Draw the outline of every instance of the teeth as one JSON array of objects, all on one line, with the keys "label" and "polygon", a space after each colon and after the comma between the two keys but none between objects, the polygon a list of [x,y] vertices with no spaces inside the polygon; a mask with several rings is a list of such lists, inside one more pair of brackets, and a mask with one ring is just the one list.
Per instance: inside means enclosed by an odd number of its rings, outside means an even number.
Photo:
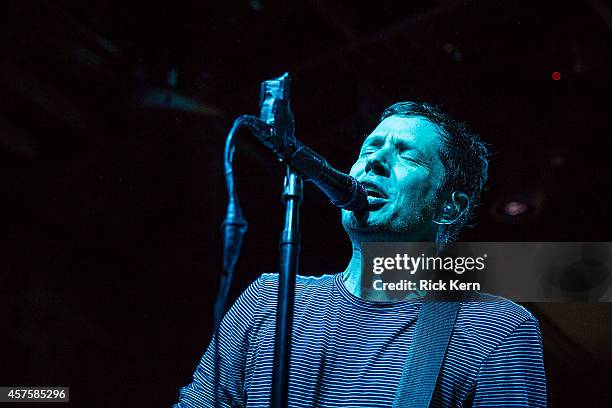
[{"label": "teeth", "polygon": [[368,196],[370,197],[382,199],[387,199],[386,195],[382,192],[380,188],[366,181],[365,183],[364,181],[364,187]]},{"label": "teeth", "polygon": [[368,195],[381,198],[385,196],[378,189],[371,186],[367,186],[366,189],[366,191]]}]

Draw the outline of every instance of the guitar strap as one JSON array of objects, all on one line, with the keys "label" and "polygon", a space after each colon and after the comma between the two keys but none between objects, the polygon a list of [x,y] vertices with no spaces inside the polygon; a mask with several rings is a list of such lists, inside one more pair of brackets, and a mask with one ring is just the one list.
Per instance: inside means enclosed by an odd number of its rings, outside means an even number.
[{"label": "guitar strap", "polygon": [[428,408],[433,394],[452,331],[461,303],[457,301],[425,301],[420,309],[412,341],[410,345],[393,405],[393,408]]}]

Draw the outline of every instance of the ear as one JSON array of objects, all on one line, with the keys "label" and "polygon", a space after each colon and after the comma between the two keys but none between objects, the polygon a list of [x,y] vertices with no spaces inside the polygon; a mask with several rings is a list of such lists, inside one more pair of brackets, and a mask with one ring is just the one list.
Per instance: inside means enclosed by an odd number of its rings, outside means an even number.
[{"label": "ear", "polygon": [[443,203],[433,221],[434,223],[442,225],[449,225],[454,223],[464,215],[469,206],[469,199],[465,193],[456,191],[446,200]]}]

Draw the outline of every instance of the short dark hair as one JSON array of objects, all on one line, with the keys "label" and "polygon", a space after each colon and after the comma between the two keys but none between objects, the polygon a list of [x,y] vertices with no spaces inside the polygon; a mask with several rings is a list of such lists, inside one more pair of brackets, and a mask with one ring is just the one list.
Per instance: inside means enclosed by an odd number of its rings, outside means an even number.
[{"label": "short dark hair", "polygon": [[438,193],[458,191],[466,194],[469,200],[468,207],[463,216],[454,223],[439,229],[437,243],[448,243],[456,240],[460,231],[472,219],[475,208],[479,203],[482,190],[488,178],[488,165],[489,149],[479,136],[471,132],[465,123],[455,120],[436,106],[425,102],[408,101],[396,103],[385,109],[381,116],[381,121],[391,116],[418,117],[423,117],[436,126],[443,146],[439,151],[445,171],[444,179]]}]

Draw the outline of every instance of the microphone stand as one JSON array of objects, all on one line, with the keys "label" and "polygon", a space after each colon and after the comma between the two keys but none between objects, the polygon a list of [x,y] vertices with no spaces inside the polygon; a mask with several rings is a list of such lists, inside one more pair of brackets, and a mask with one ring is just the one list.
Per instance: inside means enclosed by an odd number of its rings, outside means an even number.
[{"label": "microphone stand", "polygon": [[283,408],[288,406],[288,391],[289,369],[295,290],[295,281],[298,268],[298,262],[301,242],[299,226],[299,214],[300,206],[303,200],[303,181],[301,176],[289,166],[286,166],[286,175],[284,181],[282,200],[285,205],[285,219],[280,241],[280,255],[278,296],[275,337],[275,357],[273,369],[271,407]]},{"label": "microphone stand", "polygon": [[289,165],[290,155],[296,143],[293,114],[290,108],[290,75],[286,73],[278,77],[262,82],[260,92],[260,120],[271,127],[271,131],[257,132],[261,142],[280,156],[286,167],[282,196],[285,207],[284,229],[281,234],[279,249],[280,253],[277,308],[275,335],[275,347],[272,383],[271,408],[286,408],[288,404],[288,392],[295,286],[300,248],[299,209],[303,199],[303,180],[301,175]]},{"label": "microphone stand", "polygon": [[[220,288],[215,304],[214,328],[215,349],[215,381],[214,390],[215,402],[218,407],[220,378],[219,331],[234,270],[247,224],[242,214],[234,184],[232,163],[235,150],[235,136],[239,127],[245,127],[259,135],[260,141],[278,154],[287,152],[295,146],[293,115],[289,106],[289,94],[290,76],[286,73],[279,77],[262,83],[260,99],[260,119],[247,115],[240,116],[234,123],[226,141],[225,156],[225,172],[228,191],[228,206],[226,219],[223,224],[224,246],[224,267]],[[285,161],[286,169],[282,197],[285,207],[284,229],[281,234],[277,309],[275,335],[275,347],[272,385],[271,408],[286,408],[288,403],[289,368],[295,291],[295,280],[297,275],[300,246],[299,211],[303,198],[303,177]]]},{"label": "microphone stand", "polygon": [[246,114],[236,119],[228,135],[225,151],[225,172],[228,195],[227,215],[223,225],[224,247],[224,267],[220,288],[215,305],[215,386],[214,395],[218,397],[220,373],[220,357],[218,347],[218,333],[236,263],[247,226],[247,221],[243,218],[234,184],[232,163],[235,150],[235,136],[239,128],[245,127],[255,134],[259,141],[274,152],[286,168],[282,197],[285,207],[285,219],[279,247],[280,253],[273,370],[271,404],[272,408],[286,408],[288,404],[288,393],[295,286],[300,248],[299,211],[303,198],[303,176],[314,183],[337,206],[353,212],[367,206],[367,194],[363,186],[352,177],[333,169],[325,159],[296,140],[295,129],[289,96],[290,76],[286,73],[279,77],[262,82],[260,94],[260,118]]},{"label": "microphone stand", "polygon": [[288,404],[288,393],[295,286],[300,248],[299,210],[303,200],[303,176],[311,181],[325,193],[334,205],[352,211],[358,210],[367,205],[367,192],[355,179],[332,168],[325,159],[296,140],[295,129],[289,96],[290,76],[286,73],[279,77],[262,82],[260,94],[260,118],[246,114],[236,119],[228,135],[225,151],[225,172],[228,195],[227,215],[223,225],[224,247],[224,267],[220,288],[215,305],[215,386],[214,395],[218,397],[220,373],[220,357],[218,347],[218,333],[236,263],[247,226],[247,221],[243,218],[234,184],[232,163],[235,150],[235,134],[240,127],[247,127],[258,138],[261,143],[273,151],[286,168],[282,197],[285,207],[284,229],[281,234],[277,306],[271,403],[272,408],[286,408]]}]

